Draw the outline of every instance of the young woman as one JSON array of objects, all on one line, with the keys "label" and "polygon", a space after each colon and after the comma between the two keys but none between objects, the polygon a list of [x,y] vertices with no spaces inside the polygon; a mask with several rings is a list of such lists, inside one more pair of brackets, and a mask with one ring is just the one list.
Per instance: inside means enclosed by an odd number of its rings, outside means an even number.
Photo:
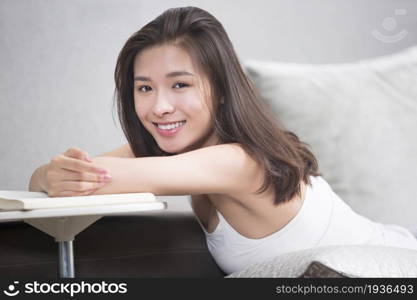
[{"label": "young woman", "polygon": [[417,249],[417,240],[405,228],[375,223],[355,213],[336,195],[319,173],[317,161],[306,145],[294,134],[285,130],[271,113],[243,71],[229,38],[218,20],[205,11],[194,7],[168,9],[130,37],[119,54],[115,72],[116,92],[119,116],[128,144],[90,160],[86,151],[74,148],[54,157],[51,162],[38,168],[31,177],[30,190],[47,192],[51,196],[70,196],[96,194],[139,192],[151,192],[157,195],[191,195],[191,205],[206,235],[208,248],[219,265],[227,274],[284,252],[320,246],[339,244],[378,244]]}]

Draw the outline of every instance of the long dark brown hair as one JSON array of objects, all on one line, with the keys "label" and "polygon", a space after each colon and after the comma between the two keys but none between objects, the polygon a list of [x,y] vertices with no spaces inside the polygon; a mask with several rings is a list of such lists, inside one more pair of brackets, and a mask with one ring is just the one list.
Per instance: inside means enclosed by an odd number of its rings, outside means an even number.
[{"label": "long dark brown hair", "polygon": [[220,144],[229,143],[239,143],[260,165],[264,169],[265,178],[262,185],[257,192],[261,193],[267,190],[272,184],[276,195],[274,203],[278,204],[292,199],[295,194],[300,195],[300,181],[310,184],[309,175],[318,176],[318,162],[305,143],[301,142],[295,134],[285,130],[278,120],[271,112],[270,108],[261,97],[252,83],[245,74],[238,59],[231,42],[221,23],[213,16],[200,8],[192,7],[170,8],[135,33],[129,38],[119,54],[115,71],[115,97],[122,128],[134,154],[137,157],[171,155],[159,148],[155,140],[142,124],[135,112],[133,93],[134,86],[133,62],[137,54],[149,47],[172,43],[187,51],[193,61],[208,79],[213,105],[213,129],[219,138]]}]

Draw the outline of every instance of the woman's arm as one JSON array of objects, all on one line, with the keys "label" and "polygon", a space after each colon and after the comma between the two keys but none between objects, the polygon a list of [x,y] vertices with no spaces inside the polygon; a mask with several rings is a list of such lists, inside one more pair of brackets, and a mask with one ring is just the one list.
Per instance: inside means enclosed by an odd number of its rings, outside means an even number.
[{"label": "woman's arm", "polygon": [[239,144],[223,144],[203,148],[177,155],[162,157],[129,158],[111,157],[97,157],[92,160],[95,164],[108,170],[112,178],[111,182],[94,193],[95,194],[127,193],[134,192],[149,192],[159,195],[177,195],[218,193],[231,194],[247,190],[252,191],[259,187],[261,174],[258,165],[243,149]]},{"label": "woman's arm", "polygon": [[134,158],[135,156],[132,151],[130,147],[129,143],[128,143],[114,150],[98,155],[98,156],[102,157],[102,156],[121,157]]}]

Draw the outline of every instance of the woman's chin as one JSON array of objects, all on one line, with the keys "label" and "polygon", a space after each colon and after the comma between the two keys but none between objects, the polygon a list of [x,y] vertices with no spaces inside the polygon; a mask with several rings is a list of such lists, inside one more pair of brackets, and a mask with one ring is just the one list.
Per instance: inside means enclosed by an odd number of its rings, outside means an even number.
[{"label": "woman's chin", "polygon": [[173,146],[169,145],[163,146],[159,145],[160,149],[164,151],[165,152],[173,154],[178,154],[182,152],[183,152],[186,147],[182,146],[183,147],[177,146]]}]

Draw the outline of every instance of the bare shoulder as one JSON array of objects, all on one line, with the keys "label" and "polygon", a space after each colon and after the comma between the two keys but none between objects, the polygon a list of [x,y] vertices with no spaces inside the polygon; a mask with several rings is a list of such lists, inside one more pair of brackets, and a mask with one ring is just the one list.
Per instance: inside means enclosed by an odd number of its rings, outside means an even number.
[{"label": "bare shoulder", "polygon": [[126,144],[118,148],[108,152],[98,155],[99,156],[121,157],[130,158],[135,158],[135,156],[132,151],[130,146],[129,143],[126,143]]},{"label": "bare shoulder", "polygon": [[204,181],[212,187],[210,190],[204,191],[204,194],[221,194],[232,195],[236,193],[251,193],[256,191],[262,184],[263,172],[260,166],[254,158],[238,143],[223,144],[205,147],[198,150],[185,153],[184,159],[178,162],[185,170],[187,165],[194,169],[190,173],[194,177],[198,174],[204,174]]},{"label": "bare shoulder", "polygon": [[234,144],[229,144],[233,150],[230,154],[236,158],[235,164],[234,162],[235,172],[239,175],[235,178],[237,179],[236,185],[237,189],[232,193],[227,196],[234,196],[236,192],[236,194],[241,195],[242,193],[247,194],[254,194],[261,186],[263,182],[264,178],[264,170],[256,159],[251,155],[239,144],[233,143]]}]

